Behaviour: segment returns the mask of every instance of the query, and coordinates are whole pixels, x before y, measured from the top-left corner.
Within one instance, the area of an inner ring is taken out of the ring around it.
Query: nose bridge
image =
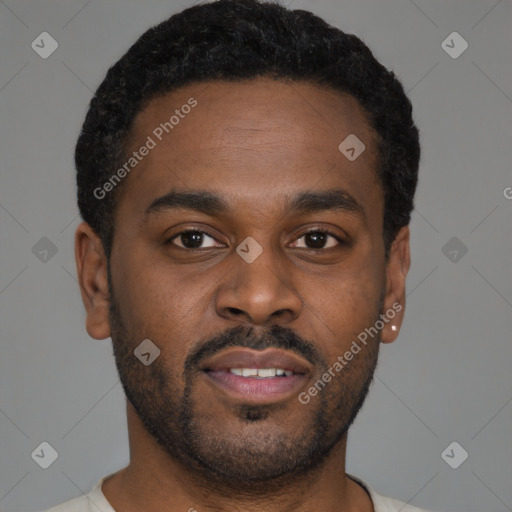
[[[265,324],[277,319],[283,322],[289,322],[298,316],[302,308],[302,301],[291,282],[292,274],[286,267],[286,263],[283,259],[278,249],[274,248],[267,237],[259,236],[259,241],[252,237],[247,237],[236,249],[232,256],[232,266],[227,278],[217,296],[217,313],[226,318],[244,320],[254,324]]]
[[[256,291],[260,288],[260,292],[270,293],[275,287],[286,286],[286,275],[281,271],[280,256],[268,243],[264,248],[257,243],[254,239],[249,239],[238,246],[237,253],[240,259],[235,264],[239,282],[247,290],[251,290]]]

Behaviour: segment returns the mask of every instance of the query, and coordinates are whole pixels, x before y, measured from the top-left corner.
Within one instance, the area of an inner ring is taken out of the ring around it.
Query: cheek
[[[126,325],[137,333],[146,336],[160,330],[159,327],[169,329],[169,322],[180,306],[180,296],[183,291],[176,292],[177,285],[172,281],[173,273],[165,272],[137,251],[133,250],[124,252],[125,257],[118,257],[112,265],[112,278],[115,297]]]
[[[335,278],[312,282],[304,290],[305,307],[304,312],[310,319],[305,322],[313,327],[313,337],[319,344],[325,340],[322,350],[328,359],[332,359],[345,352],[355,338],[368,327],[374,324],[379,313],[378,308],[384,285],[382,269],[373,262],[368,261],[339,271]]]
[[[176,267],[169,259],[162,257],[162,253],[134,248],[135,244],[126,244],[132,248],[123,259],[117,257],[117,265],[112,268],[112,277],[116,299],[125,324],[134,338],[149,338],[162,348],[172,345],[175,358],[179,352],[179,345],[184,347],[198,338],[197,330],[204,321],[208,312],[213,283],[211,272],[205,271],[199,272]]]

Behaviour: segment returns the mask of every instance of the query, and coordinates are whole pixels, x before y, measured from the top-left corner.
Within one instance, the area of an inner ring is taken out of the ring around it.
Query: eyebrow
[[[331,189],[322,191],[309,191],[300,193],[288,199],[285,205],[285,211],[300,214],[316,213],[323,211],[340,211],[358,214],[362,217],[366,217],[364,209],[351,194],[341,189]],[[154,200],[145,211],[145,216],[159,212],[176,209],[187,209],[203,213],[211,216],[229,213],[231,209],[229,203],[222,197],[209,191],[198,190],[188,192],[172,191]]]

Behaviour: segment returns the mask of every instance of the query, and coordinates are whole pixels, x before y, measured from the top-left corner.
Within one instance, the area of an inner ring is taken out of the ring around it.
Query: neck
[[[129,402],[127,402],[127,413],[130,448],[130,464],[104,482],[102,491],[115,510],[126,512],[142,512],[148,510],[158,510],[164,512],[184,511],[213,512],[236,510],[243,512],[309,512],[315,510],[326,512],[375,512],[370,498],[362,487],[346,476],[345,463],[347,434],[338,442],[322,465],[308,473],[294,479],[283,477],[272,485],[254,486],[243,491],[210,479],[206,473],[193,470],[170,457],[160,445],[148,434]]]

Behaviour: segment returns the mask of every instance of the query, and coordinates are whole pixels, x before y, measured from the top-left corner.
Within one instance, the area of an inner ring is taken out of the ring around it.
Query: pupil
[[[190,248],[189,245],[192,245],[192,248],[197,248],[201,246],[202,240],[202,234],[198,232],[189,232],[181,235],[183,244],[185,247]]]
[[[325,243],[325,234],[320,232],[312,232],[314,233],[310,233],[306,234],[306,245],[310,246],[311,245],[307,243],[311,241],[312,241],[313,248],[323,248],[323,247]]]

